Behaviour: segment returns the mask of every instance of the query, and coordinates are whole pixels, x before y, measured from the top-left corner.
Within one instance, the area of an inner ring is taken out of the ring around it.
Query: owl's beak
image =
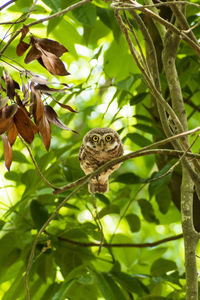
[[[102,149],[104,148],[104,144],[103,140],[101,140],[100,145]]]

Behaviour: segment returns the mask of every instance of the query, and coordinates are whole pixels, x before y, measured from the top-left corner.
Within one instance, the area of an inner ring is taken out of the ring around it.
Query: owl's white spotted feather
[[[108,128],[96,128],[91,130],[84,136],[82,146],[81,144],[79,155],[80,165],[86,175],[91,173],[105,163],[110,160],[117,157],[121,156],[123,153],[123,145],[119,136],[117,132],[112,129]],[[119,168],[120,164],[119,164],[107,169],[91,180],[88,187],[90,193],[104,193],[108,191],[109,187],[108,178],[110,174]]]

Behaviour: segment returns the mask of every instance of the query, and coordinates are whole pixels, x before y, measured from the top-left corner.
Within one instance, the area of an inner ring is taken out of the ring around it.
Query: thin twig
[[[43,181],[44,182],[50,187],[54,189],[58,188],[57,187],[49,182],[46,178],[42,173],[32,153],[30,148],[21,136],[19,136],[20,139],[27,149],[31,158],[32,161],[36,169],[36,170]]]
[[[182,155],[178,160],[178,161],[173,164],[170,168],[170,169],[160,176],[155,178],[150,179],[148,182],[149,183],[153,181],[155,181],[167,176],[168,175],[173,172],[174,168],[175,170],[175,167],[179,165],[183,159],[191,149],[192,147],[195,143],[199,137],[199,136],[198,134],[192,143],[188,148]]]
[[[0,12],[2,10],[11,4],[17,1],[18,0],[11,0],[1,6],[0,8]]]
[[[154,242],[138,243],[104,243],[103,242],[102,247],[106,248],[110,248],[114,247],[123,248],[127,247],[128,248],[141,248],[154,247],[164,243],[180,239],[183,237],[183,234],[178,234],[180,235],[177,235],[162,239]],[[89,242],[87,243],[75,241],[70,239],[59,236],[58,239],[72,244],[77,245],[81,247],[99,247],[100,245],[100,243]]]
[[[101,236],[99,247],[98,251],[98,255],[100,254],[103,242],[104,242],[104,236],[103,227],[100,219],[99,216],[96,204],[94,191],[93,190],[92,195],[93,205],[94,207],[96,218],[100,230]],[[92,183],[91,185],[93,188],[94,190],[94,186]]]

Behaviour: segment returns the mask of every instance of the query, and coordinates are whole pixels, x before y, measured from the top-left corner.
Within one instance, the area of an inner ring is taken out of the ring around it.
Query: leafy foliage
[[[101,0],[89,2],[43,23],[31,24],[38,21],[41,15],[48,17],[81,2],[77,0],[41,0],[32,10],[33,0],[19,0],[1,10],[2,21],[1,25],[0,64],[0,98],[1,170],[0,198],[1,212],[0,229],[0,296],[2,300],[25,299],[24,275],[33,243],[40,229],[59,205],[71,192],[53,194],[53,189],[42,180],[38,173],[38,169],[51,184],[58,187],[63,186],[80,178],[84,175],[79,165],[78,153],[82,138],[87,131],[95,127],[112,127],[121,135],[126,151],[135,151],[165,137],[154,103],[141,74],[134,61],[109,2]],[[150,249],[146,244],[180,233],[181,218],[179,210],[181,170],[177,166],[170,175],[164,176],[178,158],[162,154],[138,157],[123,163],[120,168],[110,179],[110,190],[106,195],[96,194],[94,200],[85,186],[71,197],[48,225],[38,241],[32,267],[28,279],[31,299],[36,300],[53,299],[98,300],[159,299],[185,299],[185,279],[182,241],[177,239]],[[198,81],[200,71],[195,52],[185,43],[181,42],[176,59],[177,67],[190,129],[196,127],[199,122],[199,99],[200,89]],[[199,21],[198,8],[187,5],[186,15],[190,27]],[[129,13],[127,19],[123,16],[125,21],[133,26],[143,52],[146,50],[142,34]],[[171,101],[163,67],[159,65],[162,90],[167,102]],[[20,34],[7,46],[9,32],[13,34],[20,29]],[[35,160],[34,164],[22,141],[28,143]],[[144,19],[145,24],[151,32],[151,20]],[[194,34],[199,38],[199,27],[195,27]],[[193,148],[196,153],[199,148],[199,140]],[[102,230],[100,224],[103,228],[104,241],[102,246]],[[157,48],[158,59],[161,54]]]

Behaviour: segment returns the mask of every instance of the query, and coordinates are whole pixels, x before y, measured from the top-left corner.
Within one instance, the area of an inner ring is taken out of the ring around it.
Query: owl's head
[[[109,152],[109,151],[117,149],[121,143],[121,140],[117,132],[112,129],[108,128],[96,128],[91,130],[85,135],[84,140],[84,145],[93,150],[98,151]]]

